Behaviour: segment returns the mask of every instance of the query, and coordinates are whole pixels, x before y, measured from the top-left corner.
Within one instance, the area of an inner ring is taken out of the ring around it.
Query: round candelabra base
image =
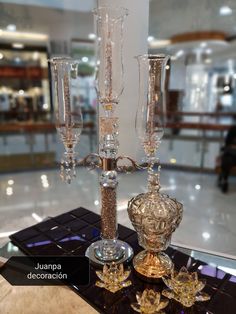
[[[113,262],[120,263],[125,263],[129,262],[132,258],[134,253],[133,254],[133,250],[131,246],[125,242],[120,240],[101,240],[93,243],[88,247],[86,251],[85,256],[89,258],[92,263],[99,265],[104,265],[104,264]]]
[[[133,265],[136,271],[143,276],[152,279],[159,279],[163,277],[164,276],[169,275],[173,267],[173,264],[169,256],[162,252],[153,252],[145,250],[139,253],[134,257],[133,261]]]

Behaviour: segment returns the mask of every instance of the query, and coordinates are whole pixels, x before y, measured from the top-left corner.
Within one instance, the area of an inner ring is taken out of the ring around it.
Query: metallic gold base
[[[162,252],[152,252],[144,250],[139,253],[134,257],[133,261],[133,265],[136,271],[143,276],[149,278],[154,279],[158,279],[163,277],[164,276],[169,275],[173,267],[173,264],[169,256]]]

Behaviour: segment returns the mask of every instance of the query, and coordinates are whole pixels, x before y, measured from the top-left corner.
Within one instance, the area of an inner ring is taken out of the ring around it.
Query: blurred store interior
[[[98,179],[96,171],[89,172],[82,168],[78,169],[78,178],[69,186],[61,181],[59,175],[59,163],[64,149],[55,129],[53,98],[50,81],[51,75],[47,60],[54,56],[69,56],[80,60],[78,83],[74,92],[83,112],[83,129],[80,143],[77,148],[81,158],[92,152],[97,152],[98,142],[97,103],[94,85],[95,59],[95,34],[92,10],[96,5],[96,0],[76,1],[13,0],[0,2],[0,183],[1,203],[0,244],[5,243],[9,234],[41,220],[81,205],[99,212],[99,202]],[[230,170],[227,189],[223,190],[216,185],[221,166],[220,159],[227,134],[236,121],[236,4],[234,0],[180,0],[150,0],[149,5],[149,30],[144,42],[150,54],[162,53],[170,55],[166,126],[164,138],[158,154],[162,165],[162,179],[163,190],[183,202],[185,211],[183,222],[174,235],[173,242],[188,247],[192,247],[236,258],[236,237],[235,233],[236,213],[235,209],[236,195],[236,164]],[[119,218],[122,223],[131,226],[126,213],[126,205],[131,196],[146,190],[146,173],[140,172],[129,176],[121,175],[119,191]],[[134,132],[134,116],[129,118],[129,124],[124,124],[126,134]],[[141,158],[143,153],[140,149],[134,153]],[[127,136],[121,135],[121,147]],[[129,111],[129,103],[125,103],[126,111]],[[130,140],[122,147],[131,146]],[[124,62],[137,62],[130,59]],[[121,111],[121,115],[125,115],[125,110]]]

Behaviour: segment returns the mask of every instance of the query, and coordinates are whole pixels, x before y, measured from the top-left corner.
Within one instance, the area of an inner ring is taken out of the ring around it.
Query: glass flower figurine
[[[155,170],[154,165],[159,162],[156,153],[164,132],[165,116],[165,98],[166,76],[166,66],[169,59],[163,55],[144,55],[138,57],[139,67],[139,105],[136,117],[136,130],[146,155],[146,161],[148,164],[148,192],[140,194],[130,200],[128,204],[128,214],[135,230],[137,231],[139,244],[145,249],[135,256],[133,260],[133,264],[136,271],[147,278],[157,279],[170,273],[173,266],[171,259],[163,252],[168,246],[170,242],[172,234],[178,226],[182,218],[183,209],[181,204],[167,195],[159,193],[160,185],[159,179],[160,173],[160,166]]]
[[[131,304],[131,307],[136,311],[140,313],[147,314],[163,314],[166,312],[162,311],[168,304],[170,302],[167,300],[161,301],[161,294],[151,289],[145,289],[142,293],[138,291],[136,295],[137,303],[135,303]]]
[[[186,307],[190,307],[197,301],[206,301],[210,299],[209,295],[201,291],[205,286],[206,282],[203,280],[198,280],[198,276],[197,272],[190,273],[185,267],[182,267],[179,272],[173,270],[170,277],[162,277],[163,281],[170,290],[163,290],[162,294],[166,297],[170,299],[174,299],[179,302]]]
[[[79,141],[83,125],[82,120],[82,115],[77,93],[78,85],[78,62],[70,58],[57,57],[50,60],[51,66],[54,89],[54,101],[55,109],[56,127],[65,148],[65,152],[63,157],[61,160],[61,178],[68,183],[71,183],[72,179],[76,176],[76,154],[74,150]]]
[[[96,273],[100,280],[96,282],[96,286],[103,288],[113,293],[114,293],[122,289],[131,285],[132,284],[130,280],[127,280],[130,274],[129,270],[125,271],[122,263],[118,265],[114,262],[113,261],[110,265],[106,264],[103,267],[103,271],[96,271]]]

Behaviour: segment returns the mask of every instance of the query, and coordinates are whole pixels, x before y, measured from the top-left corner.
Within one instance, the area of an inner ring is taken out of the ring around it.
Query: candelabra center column
[[[125,242],[118,240],[117,223],[117,188],[118,182],[116,168],[116,161],[119,144],[118,137],[118,127],[119,123],[118,118],[115,114],[115,110],[119,103],[119,98],[123,91],[123,62],[122,57],[123,35],[123,29],[124,19],[128,12],[123,8],[101,7],[94,11],[97,31],[97,57],[96,88],[99,105],[99,155],[102,161],[102,171],[100,177],[101,201],[101,236],[102,240],[96,242],[91,245],[85,253],[94,263],[102,264],[113,261],[123,262],[130,259],[133,254],[132,248]]]

